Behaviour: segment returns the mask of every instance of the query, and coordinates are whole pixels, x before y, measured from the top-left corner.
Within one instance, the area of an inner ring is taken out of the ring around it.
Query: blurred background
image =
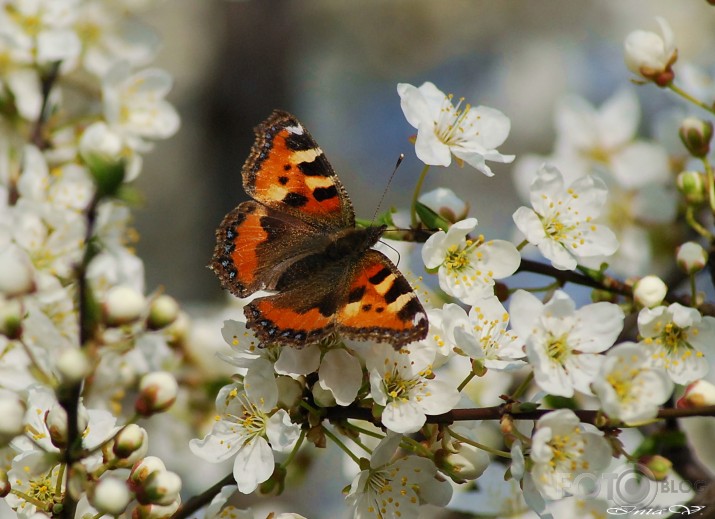
[[[706,63],[711,59],[715,33],[715,9],[704,0],[604,0],[599,2],[490,0],[373,0],[351,1],[321,0],[174,0],[157,3],[144,18],[163,37],[163,48],[155,65],[172,72],[176,82],[170,98],[182,116],[182,130],[146,157],[144,172],[136,183],[146,197],[135,222],[141,236],[137,250],[146,263],[148,288],[161,285],[183,301],[216,301],[222,297],[217,280],[206,267],[213,251],[214,231],[225,213],[245,199],[239,173],[253,141],[253,128],[276,107],[293,112],[317,139],[345,185],[359,217],[371,218],[400,152],[407,156],[385,198],[384,207],[406,207],[420,167],[408,138],[415,133],[402,115],[395,84],[433,82],[446,93],[501,110],[512,120],[511,134],[499,151],[510,154],[549,153],[553,146],[553,105],[566,93],[577,93],[597,105],[628,83],[631,76],[623,62],[623,40],[630,31],[638,29],[660,32],[654,16],[664,16],[673,28],[681,60]],[[489,179],[470,167],[432,168],[425,189],[447,186],[469,201],[484,234],[510,236],[513,212],[519,204],[512,187],[511,165],[494,164],[495,177]],[[643,134],[651,134],[649,113],[671,102],[669,95],[650,85],[636,88],[643,106]]]
[[[253,128],[278,107],[293,112],[312,133],[337,171],[352,200],[358,217],[372,218],[399,153],[407,155],[384,199],[383,208],[406,208],[421,167],[408,140],[416,131],[403,119],[396,83],[433,81],[444,92],[501,110],[512,120],[511,134],[499,150],[504,154],[551,153],[554,143],[554,107],[565,94],[578,94],[597,106],[632,79],[623,62],[623,39],[635,29],[659,32],[655,16],[666,17],[674,32],[681,60],[711,67],[715,36],[715,8],[703,0],[603,0],[596,2],[498,0],[360,0],[173,0],[158,2],[143,17],[163,38],[163,49],[154,64],[171,72],[176,84],[169,98],[181,114],[182,128],[174,138],[157,143],[155,151],[145,157],[143,172],[136,182],[145,199],[134,220],[139,233],[138,253],[145,263],[149,291],[160,285],[186,304],[225,302],[216,277],[206,268],[214,248],[214,230],[227,212],[246,198],[239,173],[253,141]],[[449,187],[471,204],[471,214],[479,219],[481,232],[489,237],[511,239],[513,226],[511,215],[521,203],[513,189],[513,165],[490,164],[496,175],[490,179],[470,167],[431,168],[425,188]],[[284,495],[285,509],[310,515],[330,518],[346,514],[340,490],[349,480],[340,472],[341,458],[338,452],[318,457],[318,466],[294,492]],[[673,97],[651,85],[635,87],[642,105],[641,135],[652,138],[655,114],[674,104]],[[227,473],[224,466],[211,475],[191,464],[186,487],[198,491]],[[211,339],[222,344],[219,322],[211,322]],[[485,509],[471,502],[470,509]]]

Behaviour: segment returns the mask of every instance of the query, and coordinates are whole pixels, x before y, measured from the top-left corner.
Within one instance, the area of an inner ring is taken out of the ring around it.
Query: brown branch
[[[43,74],[41,80],[42,102],[38,118],[34,125],[30,140],[37,147],[42,150],[48,147],[48,143],[43,134],[43,127],[48,118],[48,108],[49,96],[53,86],[58,77],[61,62],[58,61],[51,64],[47,72]]]
[[[568,271],[556,269],[550,265],[527,259],[522,259],[517,272],[529,272],[548,276],[558,280],[564,283],[571,283],[589,287],[596,289],[609,291],[623,296],[632,297],[632,287],[625,283],[609,276],[604,275],[602,282],[575,271]]]
[[[82,350],[88,350],[94,337],[96,325],[96,317],[91,306],[93,302],[87,278],[87,270],[92,259],[96,253],[95,246],[92,242],[96,221],[99,199],[95,194],[86,211],[86,217],[87,223],[85,232],[84,255],[76,270],[79,335],[79,345]],[[83,457],[82,442],[82,432],[78,426],[78,410],[82,389],[82,380],[69,386],[58,388],[58,401],[65,410],[67,415],[67,444],[63,453],[63,461],[65,463],[69,481],[73,464]],[[77,503],[71,492],[65,491],[63,503],[63,511],[66,517],[74,517]]]
[[[224,486],[228,485],[235,484],[235,480],[233,474],[228,474],[221,480],[205,491],[189,499],[186,503],[182,504],[178,510],[172,515],[170,519],[183,519],[188,517],[192,514],[211,502],[215,495],[219,493]]]
[[[500,420],[504,415],[508,415],[517,420],[537,420],[546,414],[553,411],[552,409],[539,409],[521,412],[514,410],[513,404],[503,404],[503,405],[481,408],[457,409],[438,415],[427,415],[427,423],[440,424],[448,424],[460,421],[493,420]],[[371,410],[367,408],[351,407],[338,407],[327,409],[327,418],[332,420],[353,419],[368,421],[380,426],[380,421],[373,417]],[[657,419],[669,419],[696,416],[715,416],[715,406],[705,406],[705,407],[681,409],[677,408],[665,408],[660,410],[657,415]],[[594,424],[599,414],[599,410],[573,410],[582,422]],[[614,428],[614,424],[609,424],[608,428]]]

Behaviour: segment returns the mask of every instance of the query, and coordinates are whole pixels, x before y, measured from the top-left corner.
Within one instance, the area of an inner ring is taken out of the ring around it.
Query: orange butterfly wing
[[[273,342],[301,347],[337,332],[356,339],[389,342],[398,347],[426,336],[428,326],[426,313],[406,279],[384,254],[369,248],[379,239],[384,228],[373,227],[361,229],[355,227],[352,205],[340,181],[315,141],[295,117],[285,112],[276,111],[256,129],[256,141],[242,172],[245,191],[256,200],[242,203],[225,217],[216,233],[217,241],[210,267],[218,276],[223,287],[239,297],[245,297],[259,290],[273,290],[275,294],[255,300],[244,307],[247,323],[262,343]]]

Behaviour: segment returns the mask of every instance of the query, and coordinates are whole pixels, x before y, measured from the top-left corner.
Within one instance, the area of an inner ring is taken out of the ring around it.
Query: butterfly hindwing
[[[355,262],[346,261],[330,263],[319,269],[311,276],[296,278],[289,289],[268,297],[257,299],[244,308],[250,326],[262,342],[282,342],[300,346],[322,339],[335,332],[354,339],[389,342],[397,347],[425,337],[427,332],[427,316],[414,291],[399,270],[380,251],[368,250]]]
[[[397,347],[425,337],[428,329],[427,315],[409,283],[403,275],[385,255],[370,248],[360,259],[353,269],[349,282],[347,299],[338,311],[337,318],[340,333],[361,340],[374,340],[380,342],[390,342]]]
[[[243,185],[247,193],[257,201],[275,210],[287,213],[312,223],[318,227],[335,229],[354,226],[354,214],[351,203],[335,172],[317,143],[296,118],[286,112],[275,110],[268,119],[256,128],[256,141],[243,170]]]
[[[346,300],[345,279],[348,275],[351,258],[346,257],[338,261],[333,261],[321,252],[302,258],[278,280],[279,293],[257,299],[248,304],[244,309],[248,325],[262,342],[276,342],[285,343],[300,347],[322,339],[335,332],[337,323],[337,313]]]

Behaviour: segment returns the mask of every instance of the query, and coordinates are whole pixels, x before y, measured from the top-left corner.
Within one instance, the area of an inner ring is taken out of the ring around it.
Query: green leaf
[[[556,409],[570,409],[574,410],[578,408],[574,399],[553,395],[547,395],[544,399],[544,403],[546,407],[550,407]]]
[[[440,229],[444,231],[448,230],[450,225],[452,224],[430,208],[420,202],[416,202],[416,212],[422,222],[430,229]]]
[[[115,197],[125,178],[126,163],[123,159],[116,162],[109,162],[94,160],[87,163],[93,178],[97,187],[97,197],[100,199],[107,197]]]

